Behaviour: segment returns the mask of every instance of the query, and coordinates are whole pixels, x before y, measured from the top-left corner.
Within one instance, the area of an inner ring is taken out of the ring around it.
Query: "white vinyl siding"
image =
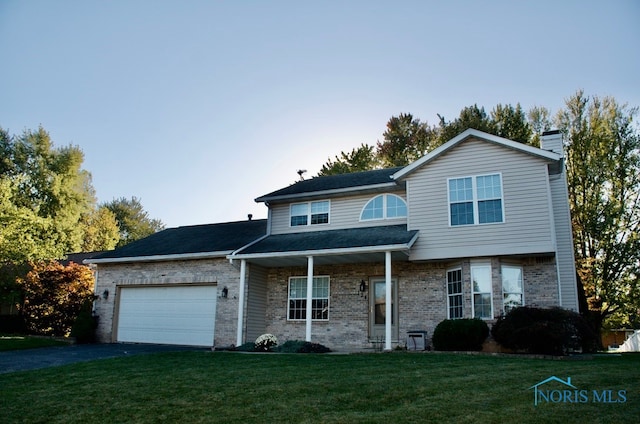
[[[360,221],[360,216],[364,207],[374,196],[370,194],[363,194],[332,198],[330,202],[330,222],[321,226],[315,225],[298,226],[290,227],[290,203],[275,204],[271,205],[271,234],[295,233],[311,231],[366,227],[385,225],[403,224],[407,222],[407,217],[401,217],[383,220],[378,220]],[[392,193],[399,196],[406,202],[404,191]]]
[[[548,184],[547,164],[544,160],[500,146],[477,140],[468,140],[409,175],[407,184],[408,192],[409,230],[420,230],[420,236],[412,249],[410,260],[418,260],[555,252]],[[497,225],[479,225],[451,226],[449,220],[449,197],[447,181],[458,176],[489,175],[498,172],[502,177],[503,204],[502,209],[504,223]]]
[[[250,264],[248,274],[249,278],[249,282],[246,286],[247,294],[246,321],[246,330],[245,341],[254,341],[261,335],[267,332],[266,329],[267,297],[267,270],[255,264]]]

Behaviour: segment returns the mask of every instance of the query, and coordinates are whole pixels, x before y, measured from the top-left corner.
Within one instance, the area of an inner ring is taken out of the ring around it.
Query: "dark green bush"
[[[247,342],[239,346],[235,347],[235,350],[243,352],[255,352],[255,343],[253,342]]]
[[[433,334],[432,341],[435,350],[448,351],[478,351],[482,350],[482,346],[489,333],[489,329],[487,325],[483,320],[477,319],[448,319],[439,323],[436,327]]]
[[[594,352],[597,348],[597,335],[589,326],[582,316],[575,312],[559,308],[518,307],[513,309],[506,315],[500,318],[493,327],[491,331],[493,337],[497,343],[504,347],[520,353],[556,355],[563,355],[572,350],[581,350],[585,352]]]
[[[83,305],[74,322],[70,332],[70,336],[75,338],[76,342],[80,344],[95,343],[96,339],[96,331],[98,324],[98,317],[92,314],[92,302],[88,301]]]
[[[332,351],[330,349],[318,343],[315,343],[298,340],[290,340],[276,347],[274,351],[282,353],[327,353]]]
[[[0,315],[0,333],[11,334],[27,334],[27,327],[23,315]]]

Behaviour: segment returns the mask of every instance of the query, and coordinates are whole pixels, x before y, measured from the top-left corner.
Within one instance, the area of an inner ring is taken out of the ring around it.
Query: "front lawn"
[[[569,423],[599,422],[604,423],[635,422],[640,415],[640,355],[596,356],[590,359],[572,360],[534,359],[518,357],[434,353],[398,353],[342,355],[286,354],[250,354],[200,351],[171,353],[103,360],[41,370],[0,375],[0,408],[3,422],[94,423],[180,422],[263,423],[390,423],[412,422],[499,423],[507,422],[530,423],[550,422]],[[545,385],[559,401],[534,403],[534,390],[529,388],[551,376],[566,380],[569,376],[576,391],[556,382]]]
[[[16,350],[37,348],[68,345],[70,342],[62,340],[46,337],[0,334],[0,351]]]

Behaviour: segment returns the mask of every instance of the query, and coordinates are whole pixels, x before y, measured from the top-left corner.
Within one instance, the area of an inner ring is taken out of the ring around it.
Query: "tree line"
[[[363,143],[358,147],[328,159],[319,172],[320,176],[407,165],[469,128],[475,129],[537,147],[543,132],[552,129],[560,130],[563,135],[574,244],[581,308],[595,328],[640,328],[640,239],[639,235],[640,215],[640,132],[637,122],[638,108],[619,103],[612,97],[587,96],[581,89],[565,100],[564,106],[554,114],[548,108],[536,106],[525,112],[520,105],[497,105],[487,113],[485,109],[476,105],[463,108],[457,118],[450,120],[438,115],[439,122],[434,126],[407,113],[402,113],[388,120],[382,139],[373,144]]]
[[[54,317],[42,302],[42,290],[32,290],[40,284],[50,283],[45,293],[57,293],[46,297],[54,304],[58,297],[67,299],[79,293],[77,300],[91,295],[92,279],[85,278],[82,287],[76,285],[77,275],[84,275],[74,267],[60,268],[53,260],[63,259],[68,253],[110,250],[147,236],[165,227],[160,220],[150,218],[137,197],[121,198],[98,204],[89,172],[82,168],[84,157],[82,150],[77,146],[55,147],[47,131],[40,126],[37,130],[26,130],[17,136],[0,127],[0,315],[14,312],[16,307],[23,313],[30,311],[35,315]],[[69,318],[64,324],[39,326],[41,332],[48,334],[54,331],[58,336],[62,327],[69,329]],[[37,282],[37,275],[48,276]],[[58,288],[53,291],[52,284]]]

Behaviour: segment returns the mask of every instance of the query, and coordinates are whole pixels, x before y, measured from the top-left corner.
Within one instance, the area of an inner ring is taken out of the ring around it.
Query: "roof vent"
[[[251,214],[246,215],[248,216],[248,220],[251,221],[253,217],[253,215]]]

